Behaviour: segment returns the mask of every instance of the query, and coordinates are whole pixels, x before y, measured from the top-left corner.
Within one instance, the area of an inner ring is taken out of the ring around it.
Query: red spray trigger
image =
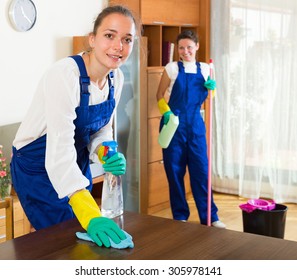
[[[109,147],[108,146],[104,146],[104,149],[103,156],[107,156]]]

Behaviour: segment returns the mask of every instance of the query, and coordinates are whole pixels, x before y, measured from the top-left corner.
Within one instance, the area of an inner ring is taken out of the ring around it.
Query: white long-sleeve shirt
[[[76,161],[77,155],[74,143],[74,133],[75,127],[73,122],[76,118],[75,108],[80,105],[80,98],[79,69],[75,61],[71,58],[67,57],[54,63],[50,69],[46,72],[39,83],[28,112],[21,124],[19,129],[13,142],[14,148],[19,149],[23,147],[47,133],[46,158],[45,165],[49,178],[60,198],[67,196],[78,190],[85,188],[89,185],[89,181],[82,173]],[[97,150],[97,146],[104,141],[113,139],[112,121],[114,114],[113,114],[109,123],[92,136],[88,148],[90,152],[90,159],[98,163]],[[108,98],[109,90],[108,82],[106,82],[102,91],[95,83],[91,82],[89,86],[90,97],[89,98],[89,105],[100,104]],[[114,71],[114,97],[117,105],[119,101],[123,85],[124,79],[123,73],[119,68]]]
[[[167,90],[169,95],[171,94],[172,88],[178,75],[179,70],[178,68],[178,64],[176,61],[168,63],[165,67],[165,69],[171,81],[169,86]],[[197,68],[196,61],[192,62],[188,62],[184,61],[183,64],[185,69],[185,73],[197,73]],[[200,66],[201,72],[206,81],[210,73],[210,68],[208,64],[206,63],[200,62]]]

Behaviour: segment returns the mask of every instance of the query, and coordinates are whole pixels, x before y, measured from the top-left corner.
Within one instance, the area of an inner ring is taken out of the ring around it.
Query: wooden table
[[[297,242],[258,235],[204,226],[192,223],[185,223],[168,219],[128,212],[124,213],[124,229],[133,236],[135,247],[132,249],[119,250],[111,248],[105,248],[99,247],[91,242],[82,241],[76,238],[75,231],[83,231],[76,219],[71,220],[45,229],[34,232],[0,244],[0,259],[12,259],[35,260],[41,259],[74,260],[86,260],[101,259],[108,260],[115,259],[120,260],[124,259],[141,260],[193,260],[197,259],[204,260],[267,260],[271,259],[284,260],[292,259],[297,260]]]

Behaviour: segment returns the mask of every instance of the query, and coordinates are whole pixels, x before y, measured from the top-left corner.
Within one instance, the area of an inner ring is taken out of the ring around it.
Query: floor
[[[221,221],[224,222],[229,230],[243,231],[242,211],[239,207],[239,205],[247,202],[247,199],[242,198],[235,195],[224,194],[218,193],[214,193],[214,199],[219,211],[218,213]],[[284,239],[295,241],[297,241],[297,204],[284,203],[288,208],[286,216],[286,220],[285,233]],[[190,216],[188,222],[198,223],[199,221],[198,215],[195,204],[193,198],[189,198],[188,201],[189,206],[191,215]],[[172,218],[171,211],[169,208],[154,213],[153,215],[168,218]]]

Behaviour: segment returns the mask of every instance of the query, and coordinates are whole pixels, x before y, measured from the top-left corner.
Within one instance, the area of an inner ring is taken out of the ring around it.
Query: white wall
[[[92,30],[93,22],[100,11],[107,6],[108,0],[33,0],[37,9],[37,20],[33,29],[27,32],[18,32],[13,29],[8,18],[8,11],[11,0],[0,0],[0,66],[0,125],[5,125],[21,121],[27,110],[38,82],[45,70],[55,61],[59,59],[72,54],[72,36],[82,36],[87,34]]]

